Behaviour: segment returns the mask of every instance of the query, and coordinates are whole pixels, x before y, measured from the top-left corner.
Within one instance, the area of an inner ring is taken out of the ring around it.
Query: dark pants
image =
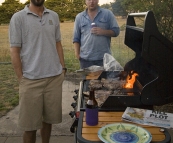
[[[100,60],[90,61],[80,58],[80,68],[82,69],[87,68],[94,65],[99,66],[103,66],[103,60]]]

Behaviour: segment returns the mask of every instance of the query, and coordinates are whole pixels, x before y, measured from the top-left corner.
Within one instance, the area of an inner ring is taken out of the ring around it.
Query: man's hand
[[[101,28],[97,27],[93,27],[91,30],[91,34],[92,33],[96,35],[104,35],[104,30]]]
[[[77,53],[75,53],[75,57],[79,60],[80,59],[80,55]]]
[[[92,33],[99,36],[106,36],[110,37],[115,36],[115,34],[113,30],[106,30],[99,27],[94,27],[91,29],[91,33]]]
[[[68,69],[64,67],[62,70],[63,70],[64,75],[66,75],[67,70]]]
[[[22,76],[18,77],[18,82],[20,83],[22,79],[23,76],[21,75]]]

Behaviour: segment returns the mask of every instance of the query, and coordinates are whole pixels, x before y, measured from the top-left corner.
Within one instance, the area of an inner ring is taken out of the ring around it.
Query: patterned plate
[[[105,143],[150,143],[151,139],[152,141],[152,137],[151,135],[147,130],[143,128],[132,124],[122,123],[116,123],[112,124],[109,124],[105,126],[100,129],[99,128],[98,135],[99,139],[103,141]]]

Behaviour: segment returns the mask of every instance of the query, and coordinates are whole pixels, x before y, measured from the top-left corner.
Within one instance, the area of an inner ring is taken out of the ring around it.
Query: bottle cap
[[[91,27],[96,27],[96,23],[91,23]]]
[[[91,23],[91,25],[97,25],[95,23]]]

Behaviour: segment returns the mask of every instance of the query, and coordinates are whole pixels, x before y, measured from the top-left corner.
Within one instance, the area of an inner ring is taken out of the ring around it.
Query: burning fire
[[[137,76],[139,75],[136,73],[133,72],[135,71],[131,71],[131,72],[127,77],[126,82],[124,86],[124,88],[133,88],[134,83],[136,79],[136,75]]]

